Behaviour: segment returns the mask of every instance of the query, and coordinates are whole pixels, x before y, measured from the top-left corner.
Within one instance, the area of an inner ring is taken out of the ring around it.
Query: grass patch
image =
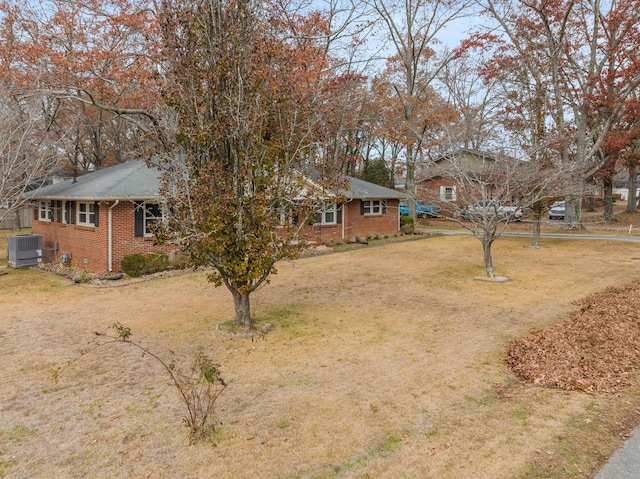
[[[4,476],[11,468],[17,464],[17,462],[14,458],[6,461],[0,461],[0,477],[4,477]]]
[[[7,441],[11,441],[17,443],[23,443],[27,441],[29,437],[37,433],[37,429],[29,428],[23,425],[14,425],[10,430],[4,431],[2,435],[6,438]]]
[[[387,435],[387,437],[382,447],[382,452],[392,452],[398,450],[401,446],[403,441],[403,437],[401,433],[397,432]]]

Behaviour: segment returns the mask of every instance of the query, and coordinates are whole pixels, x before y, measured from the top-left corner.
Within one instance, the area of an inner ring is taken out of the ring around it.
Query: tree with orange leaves
[[[156,86],[157,66],[155,55],[157,41],[156,18],[150,0],[87,0],[79,2],[56,0],[33,2],[26,0],[1,0],[0,5],[0,77],[23,96],[34,95],[47,98],[45,114],[51,119],[51,132],[58,132],[73,170],[103,167],[126,160],[136,151],[139,156],[144,143],[143,135],[156,118],[152,113],[159,99]]]
[[[368,0],[379,21],[384,27],[391,49],[387,64],[387,70],[381,75],[382,81],[388,84],[385,88],[389,108],[395,112],[395,118],[389,118],[388,126],[399,126],[403,137],[402,143],[406,172],[406,188],[411,198],[409,205],[410,214],[415,217],[415,198],[416,192],[415,175],[417,162],[423,156],[423,147],[430,141],[429,133],[441,131],[436,125],[440,122],[445,123],[451,112],[435,92],[433,85],[440,70],[451,58],[450,56],[437,56],[434,47],[439,33],[455,19],[463,17],[471,2],[466,0],[428,0],[389,2],[382,0]]]
[[[532,141],[524,147],[535,153],[554,157],[569,173],[565,186],[566,205],[565,228],[581,228],[581,208],[582,190],[586,181],[608,164],[608,156],[600,154],[609,133],[619,120],[627,102],[640,85],[640,60],[637,53],[637,46],[640,42],[640,2],[636,0],[618,0],[605,3],[595,0],[578,2],[570,0],[536,1],[481,0],[480,4],[499,26],[493,29],[492,40],[497,47],[495,57],[486,70],[489,77],[510,81],[512,96],[505,96],[507,106],[518,113],[525,109],[534,112],[525,128],[530,128]]]

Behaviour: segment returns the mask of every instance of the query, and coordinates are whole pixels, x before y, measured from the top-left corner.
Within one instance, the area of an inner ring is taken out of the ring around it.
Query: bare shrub
[[[143,358],[146,354],[159,362],[171,378],[183,406],[184,412],[183,419],[189,430],[189,436],[190,444],[204,440],[212,440],[215,429],[213,420],[216,401],[228,385],[221,376],[219,368],[210,358],[201,352],[195,353],[191,368],[186,372],[178,367],[175,360],[166,361],[143,345],[131,340],[132,332],[130,328],[115,322],[112,327],[116,335],[110,335],[106,333],[93,332],[102,339],[92,348],[81,352],[80,357],[105,346],[125,343],[140,349],[143,353]],[[54,372],[54,378],[57,382],[60,373],[59,369]],[[68,365],[79,359],[79,357],[69,361]]]

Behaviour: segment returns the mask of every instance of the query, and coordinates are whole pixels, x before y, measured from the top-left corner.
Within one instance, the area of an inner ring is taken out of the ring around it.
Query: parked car
[[[549,210],[549,218],[552,220],[556,219],[560,220],[564,220],[565,214],[565,201],[559,201],[554,203]]]
[[[511,220],[520,221],[523,217],[525,212],[523,208],[519,208],[515,206],[509,206],[504,204],[503,202],[489,200],[491,201],[481,201],[474,204],[466,206],[461,212],[461,217],[465,220],[479,219],[485,217],[491,218],[496,216],[501,220]]]
[[[435,217],[439,216],[440,212],[440,207],[433,205],[429,205],[425,204],[420,200],[416,200],[416,215],[420,218]],[[409,216],[409,206],[406,204],[400,204],[399,209],[400,215],[405,216]]]

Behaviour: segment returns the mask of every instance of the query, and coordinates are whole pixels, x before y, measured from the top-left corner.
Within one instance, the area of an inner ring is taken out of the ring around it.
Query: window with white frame
[[[456,187],[454,186],[440,186],[440,199],[444,201],[455,201],[456,199]]]
[[[77,224],[80,225],[91,226],[95,226],[96,220],[96,213],[95,209],[96,205],[94,202],[78,202],[77,207],[78,207],[77,216]]]
[[[362,211],[364,215],[379,215],[383,214],[384,201],[379,199],[375,200],[363,200],[362,205]]]
[[[316,214],[315,220],[315,224],[320,225],[328,225],[337,223],[337,208],[335,203],[331,203],[327,202],[323,206]]]
[[[52,201],[39,201],[39,212],[38,219],[41,221],[45,221],[52,222],[54,219],[54,210]]]
[[[163,217],[162,209],[160,205],[156,203],[144,203],[144,236],[154,236],[154,228],[157,223],[162,221]]]

